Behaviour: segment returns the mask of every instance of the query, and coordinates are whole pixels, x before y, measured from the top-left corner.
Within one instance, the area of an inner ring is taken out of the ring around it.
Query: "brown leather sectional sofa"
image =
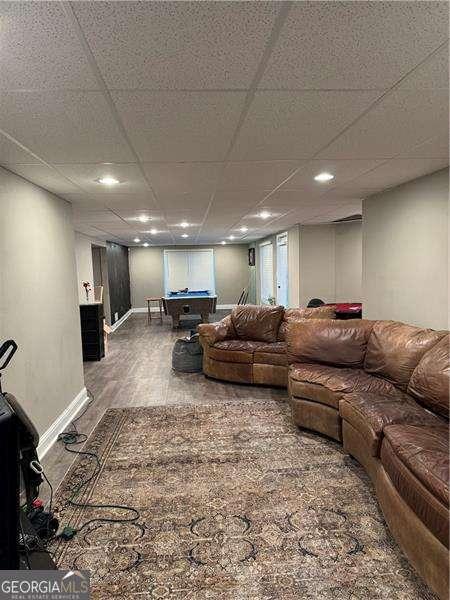
[[[219,323],[199,326],[204,351],[204,371],[209,376],[243,383],[288,384],[293,419],[297,425],[329,436],[343,443],[343,448],[363,465],[373,481],[379,502],[390,530],[417,571],[441,599],[448,599],[449,539],[449,389],[450,382],[449,333],[423,329],[392,321],[330,320],[331,314],[315,313],[318,309],[293,309],[284,311],[281,307],[245,307],[236,308],[230,316]]]
[[[289,323],[303,319],[317,318],[330,319],[335,317],[334,307],[321,307],[314,309],[285,309],[281,306],[264,306],[245,305],[236,307],[229,316],[217,323],[204,324],[197,326],[204,351],[203,370],[206,375],[215,378],[239,383],[262,384],[286,387],[288,382],[288,366],[285,337]]]

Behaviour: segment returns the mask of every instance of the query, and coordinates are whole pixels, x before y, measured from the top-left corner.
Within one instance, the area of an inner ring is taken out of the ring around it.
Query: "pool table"
[[[198,291],[178,292],[170,292],[162,298],[165,315],[172,316],[173,328],[179,327],[180,321],[180,317],[184,315],[200,315],[203,323],[209,322],[209,314],[216,312],[217,296],[212,294],[207,290],[202,290]]]

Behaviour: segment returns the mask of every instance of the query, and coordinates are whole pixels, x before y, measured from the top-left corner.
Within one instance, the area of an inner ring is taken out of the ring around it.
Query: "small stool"
[[[151,302],[156,302],[158,303],[159,311],[159,318],[162,325],[163,320],[163,316],[162,311],[163,307],[162,302],[162,298],[158,297],[148,297],[146,298],[148,310],[148,323],[150,326],[152,320],[151,313]]]

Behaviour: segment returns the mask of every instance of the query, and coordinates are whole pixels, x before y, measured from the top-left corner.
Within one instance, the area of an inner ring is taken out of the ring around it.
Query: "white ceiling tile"
[[[431,137],[439,135],[448,131],[448,90],[401,90],[390,93],[372,109],[328,147],[320,153],[320,157],[329,158],[390,158]]]
[[[28,180],[56,194],[63,194],[80,191],[79,189],[64,177],[60,175],[53,169],[42,164],[33,164],[29,165],[21,164],[14,164],[12,165],[8,165],[8,169]]]
[[[210,163],[206,162],[200,163],[187,162],[185,163],[143,163],[143,168],[148,176],[153,188],[158,195],[171,194],[177,194],[203,192],[213,192],[216,186],[220,171],[223,167],[223,163]]]
[[[449,48],[447,43],[437,52],[417,68],[399,84],[398,89],[448,89],[449,83]]]
[[[449,158],[449,138],[447,134],[445,134],[428,140],[401,154],[398,158]]]
[[[273,189],[287,178],[289,174],[302,165],[302,161],[260,161],[258,162],[234,162],[228,163],[219,182],[218,189],[227,191],[264,189],[269,190]]]
[[[260,202],[269,194],[270,190],[258,189],[250,189],[252,190],[230,191],[220,190],[215,194],[211,212],[220,212],[224,215],[233,210],[247,210],[251,207]]]
[[[399,79],[442,43],[448,36],[448,4],[444,2],[295,2],[272,53],[259,87],[285,89],[290,88],[337,89],[341,88],[380,89],[389,87]]]
[[[132,142],[142,161],[178,162],[185,161],[222,161],[226,153],[239,118],[245,96],[242,92],[114,92],[113,97]]]
[[[47,92],[10,92],[0,93],[0,100],[2,107],[0,115],[0,127],[39,156],[49,162],[60,163],[83,162],[87,163],[100,162],[133,162],[133,156],[123,139],[116,123],[101,92],[45,91]]]
[[[299,171],[282,186],[281,190],[306,190],[317,193],[323,193],[334,187],[344,184],[365,172],[370,170],[383,161],[382,160],[366,159],[360,160],[356,159],[348,160],[321,160],[313,160],[304,165]],[[334,179],[324,183],[316,182],[313,177],[324,172],[334,175]]]
[[[96,82],[80,43],[66,18],[62,2],[0,2],[1,43],[0,62],[0,89],[38,88],[43,89],[67,87],[78,88],[97,88]]]
[[[211,194],[206,192],[199,192],[197,193],[173,194],[159,194],[158,199],[160,208],[166,212],[178,211],[183,214],[187,209],[191,215],[193,211],[200,211],[203,213],[208,207],[211,201]]]
[[[7,138],[7,137],[0,134],[0,164],[5,166],[9,163],[36,164],[43,164],[39,160],[33,157],[33,155],[24,150],[17,144]]]
[[[383,190],[436,171],[444,168],[448,166],[448,158],[441,159],[394,159],[378,167],[369,173],[367,173],[359,179],[359,184],[364,185],[377,190]],[[358,184],[358,180],[354,183]]]
[[[247,88],[254,76],[279,9],[279,4],[271,2],[75,2],[73,6],[107,85],[112,88],[192,89],[219,88]]]
[[[102,224],[106,224],[111,225],[115,224],[123,229],[125,225],[124,221],[119,217],[110,211],[106,210],[86,211],[74,209],[73,216],[75,221],[81,223]]]
[[[379,96],[378,92],[369,91],[357,92],[327,91],[313,92],[290,92],[274,91],[272,92],[257,92],[231,154],[231,160],[270,160],[310,158],[345,127],[364,111]]]
[[[88,193],[103,194],[107,196],[115,196],[123,194],[144,193],[151,195],[151,190],[138,165],[134,164],[100,164],[58,164],[57,169],[75,184]],[[116,178],[120,183],[113,186],[105,186],[99,183],[98,179],[105,176],[110,176]]]

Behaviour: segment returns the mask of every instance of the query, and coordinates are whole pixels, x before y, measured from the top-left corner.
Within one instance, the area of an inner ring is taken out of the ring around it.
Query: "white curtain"
[[[213,294],[215,293],[214,258],[213,249],[203,249],[199,250],[164,250],[165,289],[166,293],[186,288],[192,291],[203,290],[207,290]]]

